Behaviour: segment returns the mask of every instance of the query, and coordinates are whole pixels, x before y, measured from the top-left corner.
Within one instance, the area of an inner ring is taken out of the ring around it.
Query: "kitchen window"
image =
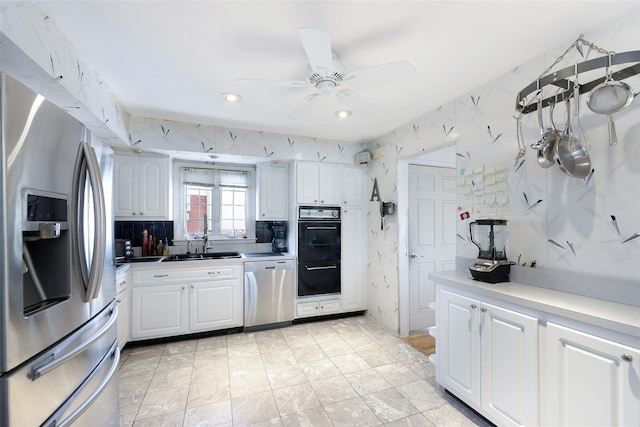
[[[255,217],[252,210],[254,195],[254,169],[246,167],[219,167],[187,166],[183,165],[177,168],[180,192],[176,211],[178,226],[178,235],[182,235],[186,238],[198,238],[203,236],[206,230],[209,239],[253,239],[255,235]]]

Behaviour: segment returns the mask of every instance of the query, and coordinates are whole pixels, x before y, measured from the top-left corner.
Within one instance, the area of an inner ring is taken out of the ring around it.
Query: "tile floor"
[[[375,425],[404,426],[454,426],[490,425],[435,385],[434,368],[423,355],[365,316],[358,316],[296,325],[280,329],[179,341],[163,344],[124,348],[119,372],[120,390],[120,426],[352,426]]]

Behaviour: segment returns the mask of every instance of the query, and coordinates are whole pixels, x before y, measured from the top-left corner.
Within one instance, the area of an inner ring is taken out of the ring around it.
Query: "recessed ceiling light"
[[[241,102],[242,98],[241,96],[235,93],[227,92],[221,94],[221,97],[226,101],[232,103],[236,103]]]
[[[341,119],[344,119],[348,118],[352,115],[352,111],[348,110],[339,110],[335,112],[335,116]]]

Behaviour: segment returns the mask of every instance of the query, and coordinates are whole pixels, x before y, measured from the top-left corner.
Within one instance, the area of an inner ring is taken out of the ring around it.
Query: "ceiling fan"
[[[287,117],[291,119],[302,119],[322,96],[332,95],[355,112],[364,116],[371,116],[376,112],[377,108],[373,103],[349,89],[340,89],[341,84],[377,84],[397,79],[414,77],[417,68],[412,61],[407,60],[383,64],[348,72],[345,67],[338,59],[337,55],[332,49],[329,35],[322,31],[311,28],[300,28],[298,32],[309,63],[309,74],[306,80],[237,79],[239,84],[253,84],[283,87],[301,87],[312,86],[316,88],[317,92],[307,96]]]

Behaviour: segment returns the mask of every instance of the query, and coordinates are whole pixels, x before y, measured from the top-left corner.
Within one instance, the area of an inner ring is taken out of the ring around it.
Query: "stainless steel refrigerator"
[[[2,276],[0,292],[0,426],[18,427],[37,426],[106,426],[118,424],[117,370],[119,358],[116,327],[117,309],[115,302],[115,258],[113,253],[112,150],[66,112],[6,74],[1,74],[0,122],[2,134],[0,157],[0,269]]]

